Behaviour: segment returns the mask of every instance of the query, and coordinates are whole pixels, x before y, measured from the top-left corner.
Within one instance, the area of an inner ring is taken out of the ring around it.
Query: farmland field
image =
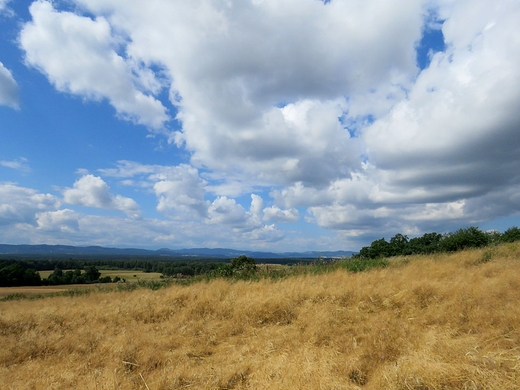
[[[68,285],[46,286],[7,287],[0,287],[0,299],[1,299],[13,294],[23,294],[29,296],[57,293],[74,289],[84,289],[91,288],[96,285],[81,284],[79,285]],[[161,275],[160,273],[153,273],[155,272],[146,273],[141,271],[125,270],[100,270],[101,274],[101,277],[110,276],[112,279],[117,276],[129,283],[133,283],[142,280],[146,281],[153,280],[159,280]],[[39,271],[41,278],[46,278],[54,271]]]
[[[148,273],[142,271],[126,270],[104,270],[100,269],[101,277],[110,276],[112,279],[117,276],[129,282],[134,282],[140,280],[149,280],[160,279],[161,273],[152,272]],[[54,271],[38,271],[42,279],[47,277]]]
[[[0,287],[0,299],[14,294],[23,294],[29,296],[45,294],[57,293],[69,290],[76,289],[83,289],[90,288],[94,285],[87,285],[84,284],[80,285],[72,285],[50,286],[38,286],[16,287]]]

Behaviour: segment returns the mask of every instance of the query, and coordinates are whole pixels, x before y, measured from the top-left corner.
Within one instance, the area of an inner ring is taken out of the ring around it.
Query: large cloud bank
[[[271,223],[296,222],[303,212],[306,221],[339,232],[349,238],[400,232],[411,234],[479,222],[519,212],[520,120],[520,4],[514,1],[462,0],[323,1],[313,0],[259,0],[237,1],[211,0],[133,1],[131,6],[123,0],[75,0],[69,10],[61,10],[51,2],[39,0],[30,5],[32,20],[23,27],[19,38],[28,64],[40,70],[58,90],[90,99],[106,99],[119,115],[163,134],[190,154],[187,164],[160,169],[148,166],[124,162],[116,169],[99,171],[136,187],[136,178],[157,197],[157,210],[172,219],[202,220],[208,225],[226,225],[251,238],[278,240],[283,237]],[[83,178],[64,194],[66,201],[133,212],[139,208],[128,200],[111,196],[95,177]],[[431,61],[426,69],[418,69],[416,49],[432,17],[443,33],[446,50],[431,54]],[[234,198],[249,194],[252,200],[249,209],[237,203]],[[78,190],[92,194],[96,187],[104,197],[80,197]],[[160,100],[166,90],[170,100]]]

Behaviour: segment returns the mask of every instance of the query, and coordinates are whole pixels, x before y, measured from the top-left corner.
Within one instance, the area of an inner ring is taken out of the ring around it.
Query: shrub
[[[100,278],[101,274],[95,266],[90,266],[86,268],[86,271],[84,275],[83,275],[85,279],[88,283],[91,283],[98,280]]]
[[[409,242],[407,247],[409,254],[430,254],[439,251],[440,247],[440,242],[443,236],[438,233],[433,232],[431,233],[425,233],[422,237],[412,238]]]
[[[470,248],[479,248],[488,245],[489,239],[487,235],[476,227],[471,227],[467,228],[460,229],[454,233],[450,233],[444,236],[441,242],[441,247],[444,251],[451,252],[457,251]]]
[[[101,283],[112,283],[112,280],[110,276],[104,276],[106,277],[102,277],[98,279],[98,282]]]
[[[244,277],[249,277],[253,276],[256,272],[256,264],[254,259],[243,255],[237,258],[233,258],[228,266],[231,268],[233,275],[241,278]]]
[[[371,247],[363,247],[360,252],[360,257],[367,259],[373,259],[381,257],[386,257],[391,256],[392,252],[391,251],[391,245],[383,238],[372,242]]]
[[[501,237],[501,241],[509,243],[520,240],[520,228],[516,227],[511,227],[504,232]]]

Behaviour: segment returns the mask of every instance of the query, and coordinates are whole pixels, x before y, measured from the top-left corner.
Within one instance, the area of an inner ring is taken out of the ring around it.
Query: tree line
[[[112,280],[111,276],[101,277],[101,273],[94,265],[88,266],[85,270],[79,269],[64,271],[57,266],[47,279],[42,279],[38,271],[28,267],[26,263],[19,261],[0,261],[0,287],[32,286],[51,285],[85,284],[94,283],[103,283],[118,282],[117,277]]]
[[[14,257],[0,258],[0,262],[7,262],[10,264],[17,262],[27,268],[31,268],[37,271],[49,271],[58,268],[63,270],[70,269],[85,269],[90,266],[94,266],[99,269],[128,270],[133,270],[147,272],[157,272],[162,273],[168,268],[178,269],[183,266],[191,266],[195,271],[215,268],[217,264],[225,263],[226,259],[218,260],[213,259],[209,260],[204,259],[191,261],[165,260],[159,260],[163,257],[157,257],[153,258],[149,257],[136,259],[123,259],[116,257],[107,256],[102,258],[92,259],[77,259],[73,258],[47,259],[30,259]]]
[[[113,279],[109,276],[101,277],[101,270],[105,269],[116,270],[130,270],[161,273],[163,277],[191,277],[201,275],[228,276],[242,276],[254,274],[256,268],[254,259],[243,256],[226,261],[185,261],[117,260],[97,260],[93,261],[69,259],[49,260],[20,260],[14,259],[0,260],[0,287],[25,286],[58,285],[100,283],[107,283],[125,281],[117,276]],[[38,271],[46,270],[54,270],[47,278],[42,279]]]
[[[62,259],[56,260],[29,260],[7,259],[0,261],[0,287],[26,286],[57,285],[118,282],[122,280],[116,276],[113,280],[110,276],[101,277],[99,270],[107,269],[120,270],[132,270],[146,272],[156,272],[168,277],[175,276],[195,276],[209,273],[224,265],[224,261],[219,262],[201,261],[182,261],[178,262],[150,260],[113,260],[109,259],[91,260]],[[38,272],[47,270],[54,270],[47,279],[42,279]]]
[[[454,252],[466,249],[484,247],[490,245],[502,243],[508,243],[520,240],[520,228],[516,227],[508,228],[503,234],[498,231],[485,232],[476,227],[461,228],[455,232],[441,234],[433,232],[424,234],[423,236],[410,239],[405,235],[401,234],[397,234],[388,241],[383,238],[373,241],[370,246],[363,247],[358,254],[353,256],[355,258],[370,259],[421,254],[428,254],[446,252]]]

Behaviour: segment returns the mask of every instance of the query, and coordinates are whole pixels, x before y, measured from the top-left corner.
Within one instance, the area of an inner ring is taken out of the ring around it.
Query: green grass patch
[[[344,261],[344,267],[347,271],[355,273],[357,272],[361,272],[376,268],[384,268],[388,267],[390,263],[387,259],[379,258],[374,259],[352,259]]]

